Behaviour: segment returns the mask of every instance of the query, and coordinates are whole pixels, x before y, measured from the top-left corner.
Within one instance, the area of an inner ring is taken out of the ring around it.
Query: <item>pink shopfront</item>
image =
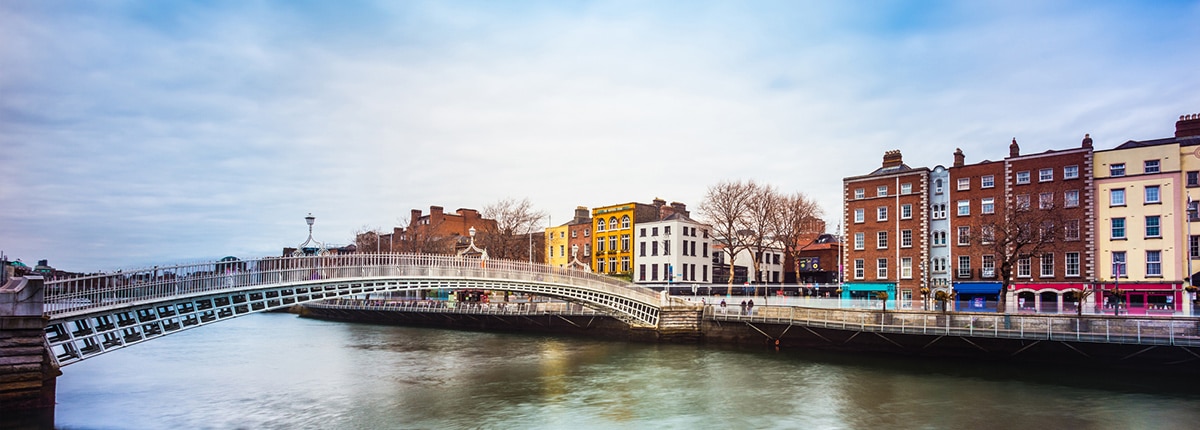
[[[1011,286],[1016,310],[1020,312],[1053,313],[1075,313],[1079,305],[1073,292],[1084,290],[1093,291],[1085,303],[1084,313],[1103,313],[1112,314],[1119,303],[1120,314],[1137,315],[1170,315],[1182,310],[1180,303],[1187,294],[1179,283],[1144,283],[1132,282],[1119,284],[1105,283],[1090,284],[1074,283],[1048,284],[1015,284]],[[1120,294],[1113,294],[1115,288]]]

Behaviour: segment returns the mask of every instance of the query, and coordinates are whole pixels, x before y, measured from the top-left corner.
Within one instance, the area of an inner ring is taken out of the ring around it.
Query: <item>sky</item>
[[[414,208],[481,209],[504,198],[529,199],[556,226],[570,219],[575,208],[664,199],[687,204],[694,218],[708,188],[722,181],[754,180],[788,193],[801,191],[821,204],[831,234],[841,217],[841,179],[878,169],[886,150],[899,149],[910,167],[949,165],[955,148],[962,148],[969,163],[1003,158],[1013,137],[1025,153],[1074,147],[1090,132],[1097,149],[1170,136],[1180,115],[1200,112],[1200,6],[1198,1],[401,1],[6,1],[0,5],[0,249],[6,257],[72,271],[112,270],[237,256],[246,259],[274,255],[307,239],[306,214],[315,216],[314,239],[333,244],[351,244],[356,231],[399,227]]]

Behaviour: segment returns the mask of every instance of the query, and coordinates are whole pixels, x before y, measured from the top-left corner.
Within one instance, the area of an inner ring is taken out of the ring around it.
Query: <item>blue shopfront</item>
[[[863,300],[868,301],[873,300],[877,300],[877,293],[883,292],[887,292],[889,297],[887,303],[888,309],[894,309],[896,305],[897,294],[896,291],[896,283],[847,283],[842,286],[841,298],[845,300]]]
[[[992,312],[996,311],[1000,292],[1003,287],[1002,283],[998,282],[955,282],[953,286],[956,296],[956,304],[955,309],[959,311],[974,312]]]

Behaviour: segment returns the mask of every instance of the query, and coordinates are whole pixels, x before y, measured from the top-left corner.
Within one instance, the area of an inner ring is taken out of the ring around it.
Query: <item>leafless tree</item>
[[[746,193],[748,197],[748,215],[745,219],[743,232],[746,240],[752,261],[752,268],[754,273],[750,279],[764,283],[770,280],[760,278],[761,266],[765,257],[765,252],[774,242],[772,231],[774,224],[773,218],[777,216],[776,212],[781,199],[776,189],[770,185],[759,185],[752,181],[747,184]]]
[[[503,259],[526,260],[537,256],[542,247],[536,244],[530,244],[533,238],[531,235],[542,230],[541,222],[547,216],[544,211],[535,210],[528,198],[518,200],[511,198],[504,198],[485,207],[480,214],[486,219],[491,219],[495,221],[494,227],[489,225],[477,234],[476,243],[488,250],[489,256]]]
[[[799,260],[798,255],[801,247],[805,245],[800,243],[801,238],[814,233],[823,233],[815,230],[815,225],[824,214],[819,205],[800,191],[789,195],[777,196],[775,209],[772,213],[770,231],[773,237],[783,244],[783,248],[788,260],[793,261],[792,271],[799,272]]]
[[[978,236],[969,238],[969,242],[977,244],[987,251],[996,256],[997,274],[1003,284],[998,299],[997,312],[1002,313],[1006,312],[1006,297],[1014,278],[1013,271],[1021,261],[1057,249],[1063,238],[1064,218],[1062,211],[1050,204],[1041,205],[1037,209],[1031,208],[1028,201],[1018,201],[993,222],[980,223]]]
[[[398,220],[399,224],[407,227],[393,229],[392,237],[394,242],[392,246],[394,251],[402,253],[434,254],[451,254],[456,238],[439,235],[440,223],[434,224],[419,224],[417,220],[403,218]]]
[[[748,247],[748,238],[745,234],[748,219],[751,215],[751,206],[752,190],[758,187],[753,181],[746,182],[738,181],[723,181],[708,188],[704,199],[699,206],[699,211],[713,228],[714,242],[723,246],[726,253],[730,256],[727,294],[731,294],[735,271],[734,266],[736,255],[742,250]]]
[[[358,252],[370,253],[381,252],[389,252],[389,250],[381,246],[382,245],[380,237],[382,235],[380,227],[374,227],[365,225],[356,230],[354,243]]]

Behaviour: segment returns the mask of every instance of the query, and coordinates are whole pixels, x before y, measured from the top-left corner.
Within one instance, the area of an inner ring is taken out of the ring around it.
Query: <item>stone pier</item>
[[[701,320],[703,313],[703,307],[695,306],[673,306],[662,308],[659,314],[659,320],[657,333],[660,341],[676,343],[686,343],[699,342],[703,337]]]
[[[14,278],[0,288],[0,428],[53,427],[56,379],[61,373],[51,356],[45,342],[45,330],[47,323],[43,310],[43,279],[39,276],[29,276],[22,278]]]

